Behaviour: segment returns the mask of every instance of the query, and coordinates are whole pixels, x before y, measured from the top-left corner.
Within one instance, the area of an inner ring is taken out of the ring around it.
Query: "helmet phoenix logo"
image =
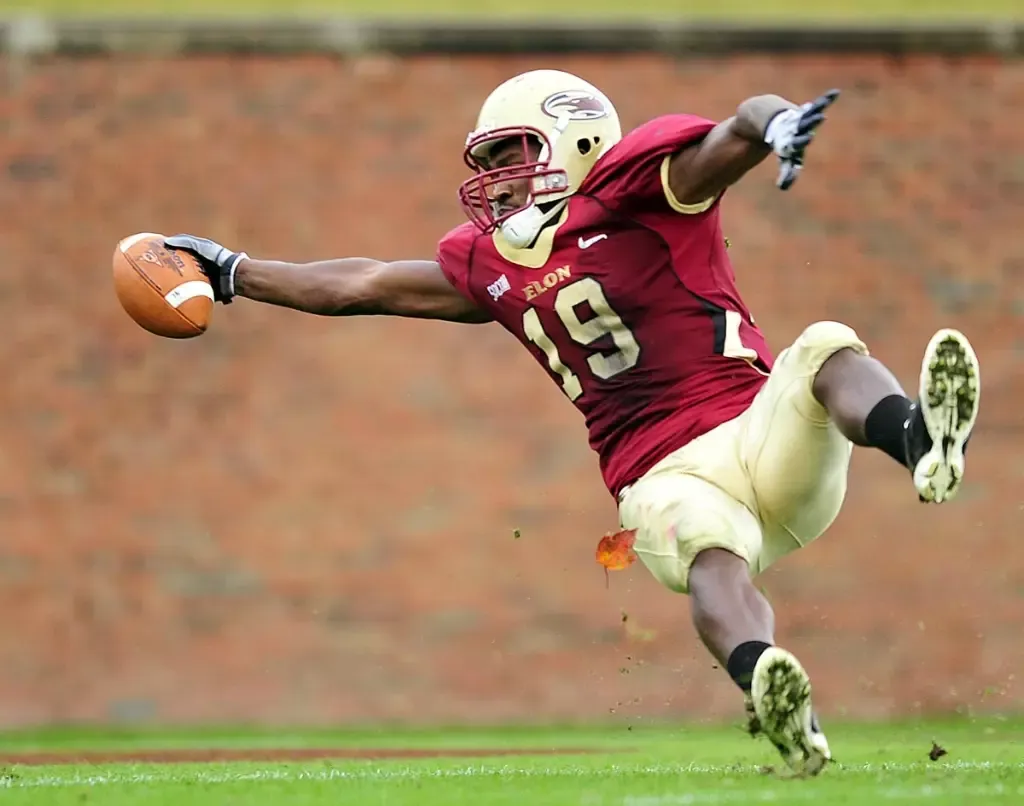
[[[543,102],[541,106],[544,113],[553,118],[567,117],[571,120],[596,120],[607,116],[608,112],[605,102],[595,94],[584,90],[566,90],[548,96]]]

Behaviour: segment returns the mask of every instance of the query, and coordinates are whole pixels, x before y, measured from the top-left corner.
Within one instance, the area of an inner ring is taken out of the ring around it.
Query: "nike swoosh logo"
[[[585,239],[581,236],[578,241],[578,245],[580,249],[586,249],[599,241],[608,237],[606,234],[599,234],[588,239]]]

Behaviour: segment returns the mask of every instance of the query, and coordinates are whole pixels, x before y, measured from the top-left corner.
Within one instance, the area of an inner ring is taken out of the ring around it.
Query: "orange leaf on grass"
[[[600,540],[596,552],[596,560],[607,570],[623,570],[635,562],[637,558],[633,548],[635,542],[636,530],[623,530],[613,534],[606,535]]]

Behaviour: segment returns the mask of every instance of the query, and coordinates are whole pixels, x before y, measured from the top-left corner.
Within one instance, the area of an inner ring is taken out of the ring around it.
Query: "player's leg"
[[[689,569],[689,588],[693,623],[704,644],[719,661],[744,694],[751,735],[766,735],[794,771],[812,775],[819,772],[831,757],[829,746],[812,707],[810,678],[794,655],[774,643],[774,614],[768,601],[752,582],[747,562],[723,549],[709,549],[699,553]]]
[[[822,364],[813,381],[813,395],[825,408],[840,431],[854,444],[878,448],[910,470],[921,500],[939,502],[950,499],[955,495],[963,475],[966,446],[977,418],[980,396],[980,375],[977,357],[967,338],[957,330],[945,329],[935,334],[927,346],[922,363],[917,400],[910,400],[888,368],[857,349],[844,348],[834,353]],[[834,323],[819,323],[820,327],[836,327]]]
[[[761,525],[750,509],[719,487],[703,479],[667,468],[641,479],[625,497],[619,510],[623,526],[637,530],[634,550],[656,578],[671,590],[690,594],[692,619],[699,637],[745,695],[752,733],[766,735],[796,772],[816,775],[830,758],[828,746],[811,708],[809,677],[792,654],[774,645],[774,614],[770,605],[751,580],[751,567],[756,567],[762,539]],[[695,446],[715,453],[722,445]]]
[[[866,347],[849,326],[822,321],[807,328],[796,341],[780,355],[764,388],[742,418],[741,455],[753,488],[763,533],[758,570],[822,535],[838,514],[843,502],[852,443],[879,447],[914,471],[919,493],[929,500],[942,500],[955,490],[963,464],[962,450],[977,414],[978,384],[977,360],[966,339],[954,331],[941,331],[929,344],[923,364],[921,382],[922,402],[918,411],[886,367],[868,356]],[[755,670],[751,695],[762,729],[778,744],[801,749],[799,742],[809,725],[814,736],[807,677],[795,658],[771,651]]]
[[[812,707],[810,678],[794,655],[774,643],[774,613],[768,601],[752,582],[746,561],[723,549],[711,549],[699,552],[690,567],[688,580],[693,623],[704,644],[719,661],[744,694],[752,735],[763,734],[771,741],[792,769],[803,774],[817,774],[831,757],[829,746]]]
[[[691,617],[695,628],[704,645],[743,690],[749,693],[753,670],[759,650],[774,643],[775,616],[767,600],[751,581],[749,566],[745,560],[725,548],[704,549],[694,559],[688,571],[688,585],[691,598]],[[737,649],[749,644],[745,651],[736,654]]]
[[[812,393],[812,382],[825,361],[843,349],[866,357],[866,348],[851,329],[831,322],[808,327],[795,343],[780,354],[766,384],[739,421],[737,452],[752,491],[753,504],[761,527],[762,541],[753,570],[762,571],[781,557],[817,539],[839,514],[845,496],[852,445]],[[744,672],[749,680],[750,703],[760,729],[796,770],[812,773],[820,770],[831,755],[812,708],[810,679],[799,660],[782,648],[754,646],[748,657],[738,653],[729,665],[739,683]],[[701,585],[695,573],[704,558],[698,558],[691,573],[691,588]]]

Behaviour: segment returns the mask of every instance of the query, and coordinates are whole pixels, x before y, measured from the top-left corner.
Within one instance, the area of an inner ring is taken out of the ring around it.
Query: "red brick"
[[[0,222],[3,409],[0,467],[0,723],[131,718],[226,721],[463,720],[739,716],[731,685],[695,642],[684,599],[660,589],[638,565],[605,581],[592,550],[616,517],[574,411],[514,341],[496,329],[385,320],[330,321],[242,302],[216,312],[210,333],[191,343],[160,341],[135,328],[115,302],[107,262],[117,238],[139,230],[197,231],[259,256],[299,259],[345,255],[431,257],[437,237],[461,218],[455,199],[463,138],[486,91],[532,59],[208,59],[48,61],[0,96]],[[1021,246],[1022,67],[992,60],[813,57],[684,60],[594,57],[546,61],[582,73],[610,92],[629,127],[667,110],[726,116],[744,96],[771,90],[804,100],[833,85],[845,89],[793,192],[779,196],[768,165],[728,195],[725,218],[745,296],[777,349],[817,318],[840,318],[862,331],[876,353],[912,385],[921,347],[936,326],[961,325],[975,338],[985,370],[985,407],[962,499],[941,510],[918,506],[905,475],[880,456],[857,455],[848,506],[829,535],[764,576],[779,611],[779,639],[798,649],[816,678],[823,710],[879,717],[931,710],[1019,708],[1024,572],[1018,565],[1023,454],[1019,349]]]

